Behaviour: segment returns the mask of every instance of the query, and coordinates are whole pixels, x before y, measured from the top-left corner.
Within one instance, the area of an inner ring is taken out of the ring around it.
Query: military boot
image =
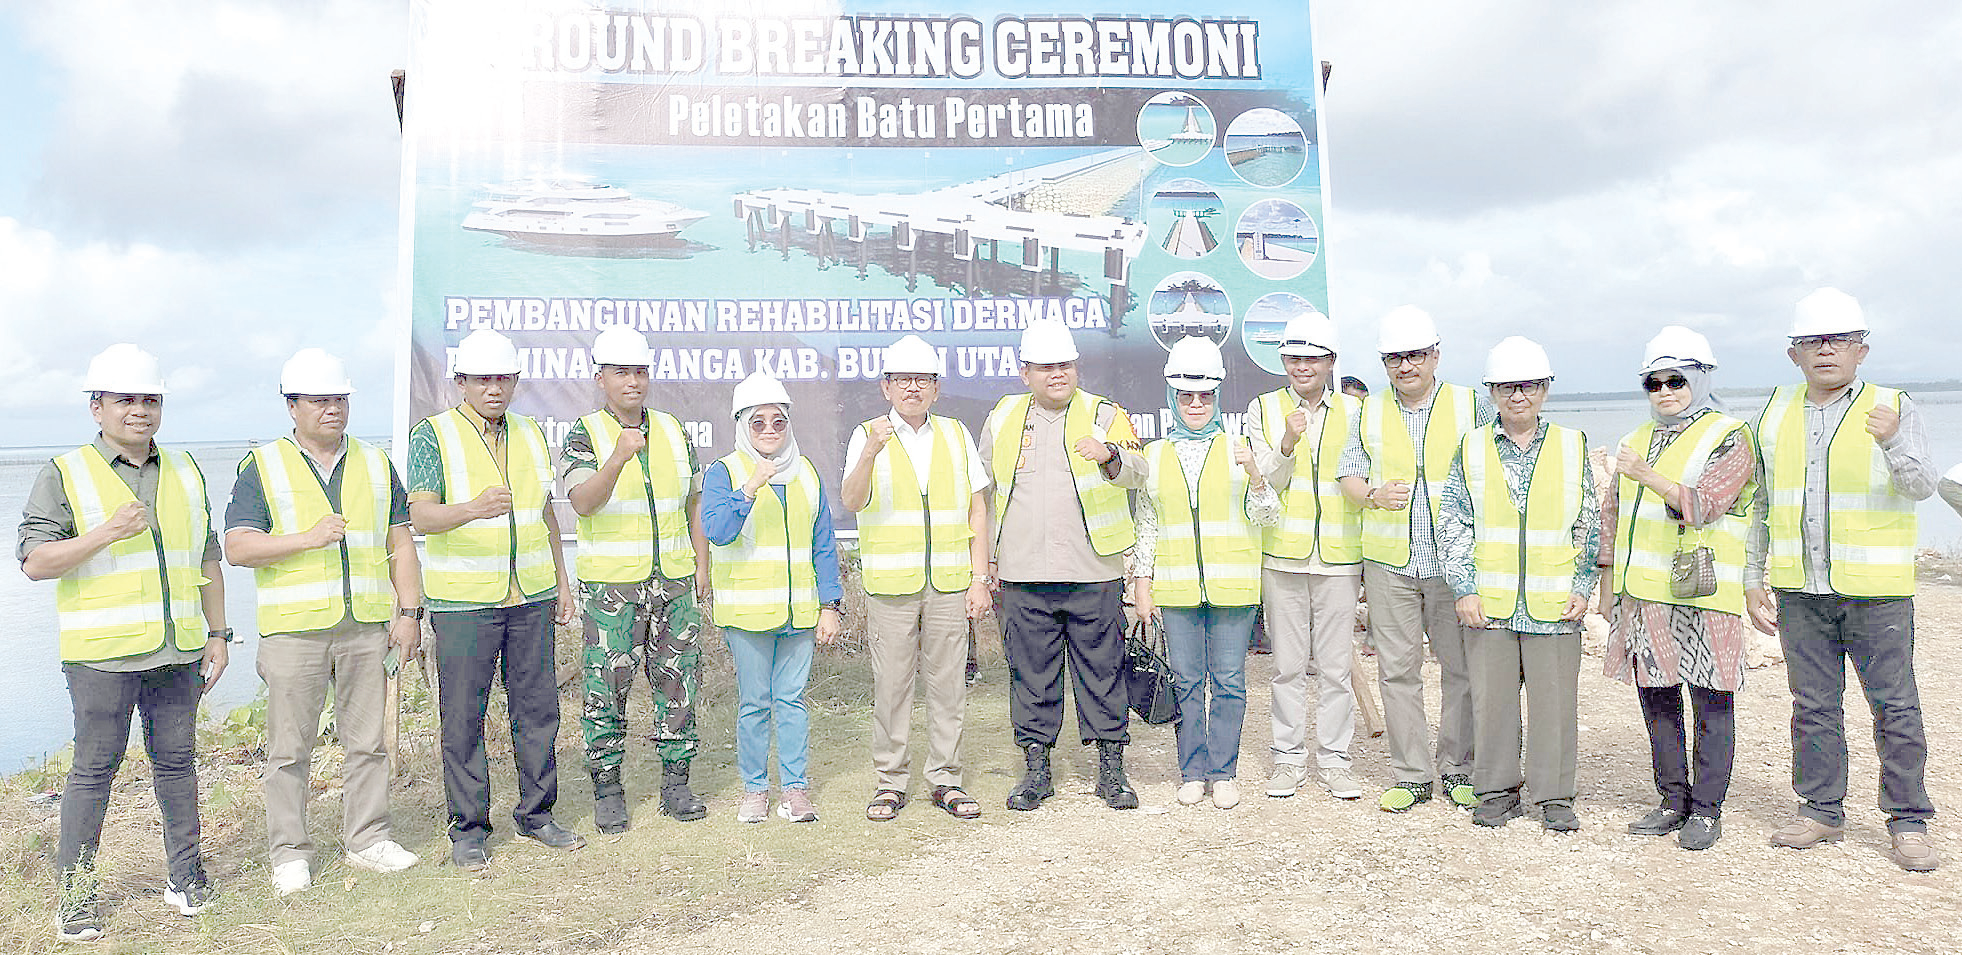
[[[703,819],[707,813],[706,804],[691,790],[689,782],[689,760],[683,759],[663,762],[663,780],[661,788],[661,812],[683,822]]]
[[[1125,744],[1119,741],[1098,740],[1099,758],[1098,779],[1096,793],[1112,809],[1136,809],[1139,804],[1137,794],[1128,781],[1123,766],[1123,752]]]
[[[1028,743],[1023,746],[1026,766],[1025,775],[1009,794],[1006,803],[1008,810],[1029,811],[1038,808],[1043,801],[1054,794],[1050,761],[1050,744]]]
[[[592,773],[595,795],[594,823],[600,832],[610,834],[625,832],[630,826],[630,816],[625,803],[620,767],[614,766],[596,770]]]

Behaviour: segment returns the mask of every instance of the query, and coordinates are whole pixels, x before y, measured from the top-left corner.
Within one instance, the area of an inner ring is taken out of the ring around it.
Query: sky
[[[1400,303],[1427,308],[1445,331],[1443,377],[1475,382],[1491,343],[1521,333],[1547,346],[1562,391],[1631,390],[1640,344],[1666,323],[1689,324],[1711,338],[1723,387],[1766,387],[1796,378],[1782,348],[1794,301],[1816,286],[1836,285],[1860,297],[1874,330],[1866,376],[1881,383],[1956,379],[1956,263],[1962,249],[1962,6],[1926,0],[1796,0],[1774,4],[1601,0],[1325,0],[1313,4],[1319,57],[1335,63],[1326,103],[1331,311],[1353,352],[1372,349],[1377,318]],[[165,440],[223,440],[280,433],[289,425],[275,396],[278,365],[299,347],[322,346],[348,359],[355,382],[354,432],[386,435],[399,313],[397,233],[400,143],[387,74],[407,63],[408,4],[402,0],[0,0],[0,331],[0,446],[69,444],[92,431],[79,387],[88,356],[115,341],[135,340],[160,356],[171,387]]]

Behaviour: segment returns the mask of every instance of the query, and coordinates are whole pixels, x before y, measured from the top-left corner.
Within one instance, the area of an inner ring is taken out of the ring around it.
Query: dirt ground
[[[1034,813],[1008,813],[1001,802],[1021,769],[1004,725],[970,719],[969,785],[987,812],[981,824],[954,824],[917,795],[895,824],[931,831],[919,852],[872,873],[817,874],[811,887],[742,914],[646,924],[614,951],[621,953],[719,952],[1198,953],[1255,951],[1364,953],[1384,951],[1575,952],[1936,953],[1962,951],[1962,850],[1949,815],[1962,801],[1953,733],[1962,723],[1962,567],[1926,566],[1917,612],[1921,697],[1930,743],[1928,785],[1943,816],[1932,830],[1949,864],[1938,874],[1907,874],[1888,860],[1884,821],[1877,811],[1871,720],[1853,684],[1846,722],[1852,754],[1848,833],[1843,842],[1803,852],[1772,848],[1765,836],[1791,816],[1789,706],[1782,664],[1773,657],[1751,672],[1737,709],[1737,761],[1718,846],[1703,853],[1685,852],[1672,840],[1629,836],[1623,827],[1655,804],[1645,738],[1632,689],[1601,677],[1598,644],[1584,657],[1580,702],[1580,832],[1545,834],[1531,815],[1497,831],[1474,827],[1468,814],[1435,801],[1400,816],[1378,811],[1373,797],[1389,779],[1382,739],[1359,739],[1353,751],[1366,798],[1345,803],[1313,788],[1287,799],[1266,798],[1269,656],[1249,657],[1249,704],[1239,772],[1247,798],[1237,810],[1178,806],[1172,729],[1134,723],[1130,773],[1145,805],[1135,812],[1111,812],[1091,795],[1094,750],[1059,746],[1059,796]],[[839,774],[819,790],[826,826],[843,838],[870,825],[859,813],[870,787],[870,772]],[[977,689],[974,709],[1000,712],[1005,674],[997,665]],[[773,819],[754,836],[763,855],[783,824]],[[1435,665],[1426,702],[1435,710]]]

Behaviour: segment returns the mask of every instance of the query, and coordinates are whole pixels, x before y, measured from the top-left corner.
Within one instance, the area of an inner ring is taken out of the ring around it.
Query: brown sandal
[[[981,815],[980,804],[957,786],[936,786],[931,793],[932,802],[935,806],[960,819],[975,819]]]
[[[881,822],[893,820],[907,802],[907,795],[901,791],[889,790],[878,790],[868,805],[866,812],[868,820]]]

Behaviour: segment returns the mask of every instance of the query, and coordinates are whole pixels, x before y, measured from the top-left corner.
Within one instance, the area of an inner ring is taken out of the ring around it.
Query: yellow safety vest
[[[737,539],[726,545],[711,544],[714,624],[755,633],[771,632],[786,626],[801,630],[816,626],[819,610],[815,572],[813,527],[821,492],[816,471],[807,458],[800,456],[782,501],[769,484],[760,489]],[[720,459],[738,492],[756,470],[751,456],[739,450]]]
[[[1278,525],[1266,529],[1263,550],[1266,555],[1287,559],[1317,559],[1326,564],[1353,564],[1362,560],[1362,509],[1341,492],[1338,478],[1340,457],[1360,405],[1357,398],[1337,392],[1330,394],[1320,433],[1310,448],[1306,434],[1296,448],[1296,464],[1287,488],[1278,488],[1283,508]],[[1300,403],[1292,388],[1284,388],[1261,395],[1257,400],[1260,408],[1264,439],[1278,454],[1286,428],[1286,418]]]
[[[60,654],[64,662],[94,662],[135,657],[171,646],[183,651],[201,650],[208,641],[200,588],[208,582],[202,567],[210,520],[204,479],[189,453],[158,448],[159,480],[153,515],[161,534],[149,528],[104,548],[59,578],[56,593]],[[107,522],[123,505],[138,499],[92,443],[54,458],[79,536]]]
[[[1624,474],[1617,478],[1617,537],[1612,581],[1615,593],[1650,601],[1683,605],[1741,615],[1745,610],[1743,592],[1745,538],[1750,487],[1741,492],[1732,511],[1701,528],[1686,528],[1669,516],[1663,498]],[[1743,421],[1710,410],[1696,418],[1664,449],[1652,466],[1665,478],[1694,488],[1716,449],[1734,432],[1749,440],[1749,431]],[[1670,567],[1675,553],[1700,546],[1711,548],[1718,589],[1710,596],[1687,599],[1672,596]],[[1622,439],[1625,445],[1645,454],[1652,443],[1655,426],[1652,420]]]
[[[1097,425],[1098,412],[1108,404],[1120,418],[1125,413],[1120,406],[1078,388],[1065,413],[1064,454],[1069,465],[1089,541],[1095,553],[1109,558],[1131,548],[1137,539],[1128,504],[1128,492],[1105,478],[1100,466],[1074,453],[1075,442],[1085,436],[1106,442],[1108,430]],[[1002,397],[989,417],[996,524],[995,542],[999,551],[1001,529],[1014,486],[1019,458],[1025,453],[1040,453],[1023,445],[1027,416],[1033,400],[1029,393]]]
[[[1403,480],[1415,489],[1420,463],[1393,388],[1361,401],[1360,424],[1362,445],[1370,455],[1370,484],[1379,487],[1391,480]],[[1468,387],[1440,383],[1435,396],[1424,441],[1422,465],[1426,494],[1434,520],[1440,509],[1442,488],[1449,475],[1450,462],[1463,437],[1476,425],[1476,394]],[[1362,557],[1390,567],[1402,567],[1410,562],[1409,508],[1395,510],[1372,508],[1361,512]]]
[[[271,534],[284,535],[308,531],[330,512],[346,518],[345,536],[338,546],[307,550],[254,570],[260,632],[265,635],[326,630],[340,623],[349,614],[362,623],[388,622],[395,603],[389,571],[387,543],[392,492],[392,467],[384,453],[350,436],[346,440],[339,501],[329,501],[325,484],[295,442],[289,436],[257,448],[240,461],[240,469],[255,462],[271,519]]]
[[[921,593],[930,579],[935,591],[950,594],[967,589],[974,578],[970,545],[974,537],[969,517],[974,492],[964,430],[958,422],[942,416],[929,416],[932,447],[927,488],[920,489],[915,467],[901,441],[894,437],[874,461],[870,500],[858,517],[860,555],[863,581],[868,593],[884,596],[906,596]],[[869,436],[872,420],[861,425]]]
[[[1463,470],[1474,519],[1475,541],[1473,559],[1478,589],[1487,618],[1508,619],[1518,606],[1523,585],[1526,612],[1533,620],[1558,623],[1570,598],[1579,550],[1573,541],[1573,527],[1581,512],[1584,482],[1590,479],[1582,432],[1550,424],[1534,463],[1527,490],[1524,519],[1512,500],[1495,443],[1496,425],[1485,425],[1470,431],[1461,442]]]
[[[1899,409],[1903,392],[1861,382],[1827,450],[1827,515],[1828,584],[1833,592],[1848,597],[1903,597],[1915,593],[1914,552],[1917,540],[1915,502],[1896,492],[1883,452],[1865,427],[1868,414],[1881,403]],[[1805,386],[1787,385],[1777,388],[1757,422],[1764,481],[1769,493],[1767,583],[1778,590],[1801,590],[1805,585],[1803,518],[1807,472],[1807,432],[1804,416]]]
[[[551,460],[542,431],[531,418],[514,413],[504,414],[507,470],[500,470],[475,422],[455,408],[429,417],[442,460],[445,504],[466,503],[491,486],[506,486],[512,493],[512,511],[504,516],[471,521],[445,533],[427,535],[423,577],[428,597],[454,602],[493,605],[503,602],[511,592],[511,575],[516,572],[518,587],[525,596],[550,591],[556,580],[549,532],[542,515],[552,488]]]
[[[1199,503],[1196,513],[1191,504],[1191,490],[1172,441],[1156,440],[1144,449],[1148,466],[1145,491],[1158,516],[1158,540],[1152,580],[1153,600],[1163,607],[1221,606],[1242,607],[1259,604],[1261,592],[1261,528],[1248,519],[1245,509],[1250,486],[1245,470],[1231,461],[1231,447],[1237,438],[1221,434],[1213,436],[1199,478]]]
[[[677,420],[668,413],[645,409],[648,442],[645,450],[629,459],[620,472],[607,502],[592,514],[578,517],[575,571],[580,581],[599,583],[635,583],[650,579],[655,574],[655,554],[660,554],[659,574],[670,581],[691,578],[696,571],[696,556],[689,530],[686,502],[689,474],[686,438]],[[598,461],[608,461],[623,431],[618,421],[603,408],[580,418]]]

